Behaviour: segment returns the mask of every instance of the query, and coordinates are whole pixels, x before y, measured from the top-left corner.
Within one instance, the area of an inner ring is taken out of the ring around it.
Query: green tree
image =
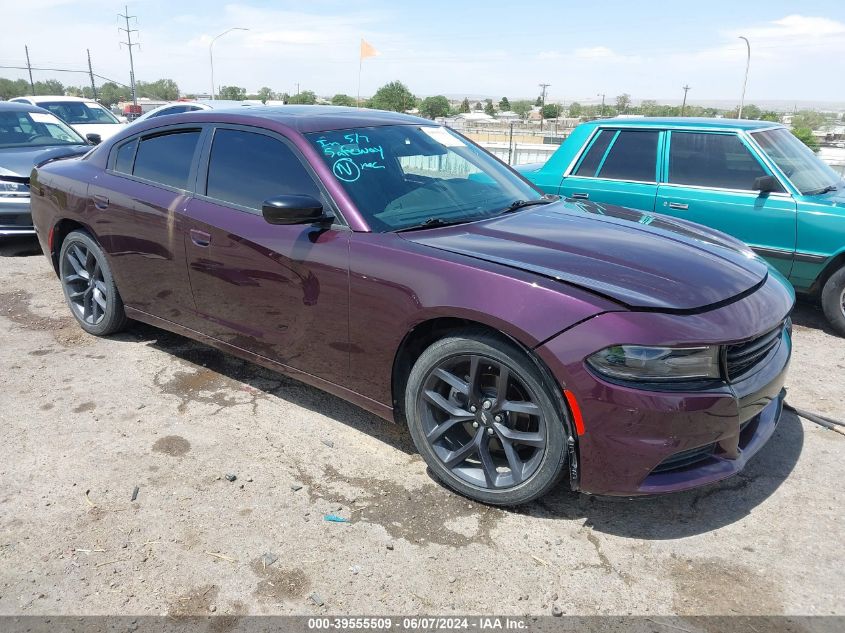
[[[127,101],[131,99],[131,91],[129,87],[119,85],[113,82],[107,82],[98,88],[97,93],[98,99],[104,106],[109,107],[116,104],[121,101]],[[83,86],[83,93],[88,96]],[[88,91],[91,91],[89,86]]]
[[[171,101],[178,99],[180,95],[178,85],[171,79],[159,79],[153,82],[146,82],[140,81],[136,82],[136,92],[138,97]]]
[[[356,99],[346,94],[339,93],[334,95],[331,100],[332,105],[339,106],[349,106],[351,107],[356,105]]]
[[[379,88],[370,100],[368,104],[370,108],[400,112],[403,112],[413,107],[415,103],[415,97],[403,83],[399,80],[390,82]]]
[[[483,110],[483,106],[481,102],[477,100],[473,107],[473,110],[476,111],[481,111]]]
[[[488,98],[485,103],[484,108],[484,113],[490,116],[495,116],[495,111],[492,100]]]
[[[274,100],[276,97],[276,95],[271,88],[265,86],[260,88],[257,94],[257,98],[263,103],[265,103],[269,100]]]
[[[220,90],[217,96],[220,99],[241,101],[246,99],[246,89],[238,86],[223,86]]]
[[[460,109],[459,108],[460,113],[469,113],[470,111],[470,104],[468,98],[465,97],[461,104]]]
[[[766,111],[762,112],[759,118],[764,121],[780,122],[780,116],[777,112],[773,111]]]
[[[561,109],[560,105],[556,104],[546,104],[542,109],[542,115],[543,119],[549,119],[558,118],[561,113]]]
[[[54,79],[48,79],[50,80],[38,81],[35,82],[35,95],[64,95],[64,87],[62,83]]]
[[[450,107],[448,99],[444,96],[439,95],[423,99],[419,106],[420,114],[425,117],[432,119],[448,116],[450,112]]]
[[[569,104],[569,116],[574,117],[578,117],[582,115],[583,109],[582,105],[576,101]]]
[[[511,103],[511,110],[517,114],[522,118],[525,118],[527,114],[531,111],[532,107],[532,103],[527,100],[519,100]]]
[[[0,99],[5,100],[26,95],[31,91],[29,83],[23,79],[13,80],[2,78],[0,78]]]
[[[625,113],[631,105],[631,98],[628,93],[624,93],[615,97],[616,106],[617,113]]]
[[[308,90],[306,90],[290,97],[287,102],[290,104],[311,105],[317,104],[316,103],[317,98],[315,92]]]
[[[792,128],[806,128],[812,130],[820,129],[825,123],[825,117],[821,113],[811,110],[803,110],[798,112],[793,116],[792,123]]]
[[[534,106],[537,107],[541,107],[543,104],[543,100],[542,96],[538,96],[534,103]]]
[[[792,128],[793,135],[806,145],[806,146],[816,153],[819,149],[819,141],[814,137],[810,128],[802,127]]]
[[[511,105],[507,97],[502,97],[498,105],[500,112],[506,112],[511,111]]]

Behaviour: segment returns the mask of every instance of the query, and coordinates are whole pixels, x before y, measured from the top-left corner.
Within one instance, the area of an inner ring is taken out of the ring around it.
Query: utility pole
[[[540,120],[540,132],[543,128],[543,110],[545,105],[546,89],[552,84],[544,83],[540,83],[538,87],[541,87],[541,97]]]
[[[29,78],[33,96],[35,95],[35,88],[33,80],[32,71],[29,54],[28,49],[28,45],[25,45],[25,49],[27,62],[27,67],[29,75]]]
[[[602,117],[604,116],[605,98],[605,93],[601,93],[596,96],[601,96],[601,105],[600,116]]]
[[[119,27],[119,31],[125,32],[128,40],[120,43],[127,46],[129,51],[130,65],[130,86],[133,105],[137,106],[137,97],[135,79],[132,46],[139,46],[139,43],[133,43],[131,37],[132,32],[138,32],[137,29],[130,29],[130,19],[136,19],[136,16],[130,16],[128,10],[128,6],[125,6],[125,14],[118,14],[118,17],[124,18],[126,23],[126,28]]]
[[[680,116],[684,116],[686,102],[687,100],[687,94],[691,86],[685,85],[681,88],[684,90],[684,94],[681,111]]]
[[[745,41],[747,48],[747,59],[744,80],[740,104],[738,113],[737,118],[741,120],[744,104],[745,94],[746,90],[749,71],[751,53],[749,40],[744,36],[739,36],[739,39],[743,39]]]
[[[87,54],[89,71],[89,75],[92,89],[93,98],[96,102],[97,98],[97,92],[93,73],[90,53],[90,49],[85,49],[87,50]]]

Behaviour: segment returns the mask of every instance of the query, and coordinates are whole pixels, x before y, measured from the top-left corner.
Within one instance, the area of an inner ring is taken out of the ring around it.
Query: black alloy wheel
[[[558,410],[548,392],[547,381],[532,360],[514,345],[486,335],[471,338],[451,337],[437,342],[423,353],[412,371],[406,401],[410,429],[418,449],[439,479],[459,492],[483,502],[506,505],[525,502],[542,494],[557,481],[565,460],[566,432]]]

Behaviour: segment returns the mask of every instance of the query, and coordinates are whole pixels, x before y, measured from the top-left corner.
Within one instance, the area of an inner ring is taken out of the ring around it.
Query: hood
[[[86,134],[93,133],[100,135],[102,141],[110,137],[125,129],[125,124],[73,124],[71,127],[85,138]]]
[[[531,272],[577,286],[609,298],[631,308],[671,311],[692,311],[727,302],[754,289],[765,281],[768,273],[767,265],[740,242],[710,229],[664,216],[611,206],[562,201],[486,220],[462,225],[399,234],[408,240],[435,248]]]
[[[35,166],[54,159],[85,154],[91,149],[91,145],[63,145],[59,146],[17,147],[0,149],[0,177],[5,176],[28,179],[32,170]]]

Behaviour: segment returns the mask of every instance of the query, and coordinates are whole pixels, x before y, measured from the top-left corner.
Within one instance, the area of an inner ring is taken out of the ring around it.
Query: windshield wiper
[[[397,229],[393,232],[402,232],[442,227],[466,223],[472,220],[469,219],[451,220],[447,220],[437,217],[430,217],[420,223]]]
[[[825,187],[815,191],[809,194],[804,195],[820,195],[838,190],[838,186],[836,184],[832,184]]]
[[[556,195],[546,195],[541,198],[533,200],[517,200],[512,203],[501,211],[499,215],[510,213],[529,206],[549,204],[560,199],[560,197]]]

